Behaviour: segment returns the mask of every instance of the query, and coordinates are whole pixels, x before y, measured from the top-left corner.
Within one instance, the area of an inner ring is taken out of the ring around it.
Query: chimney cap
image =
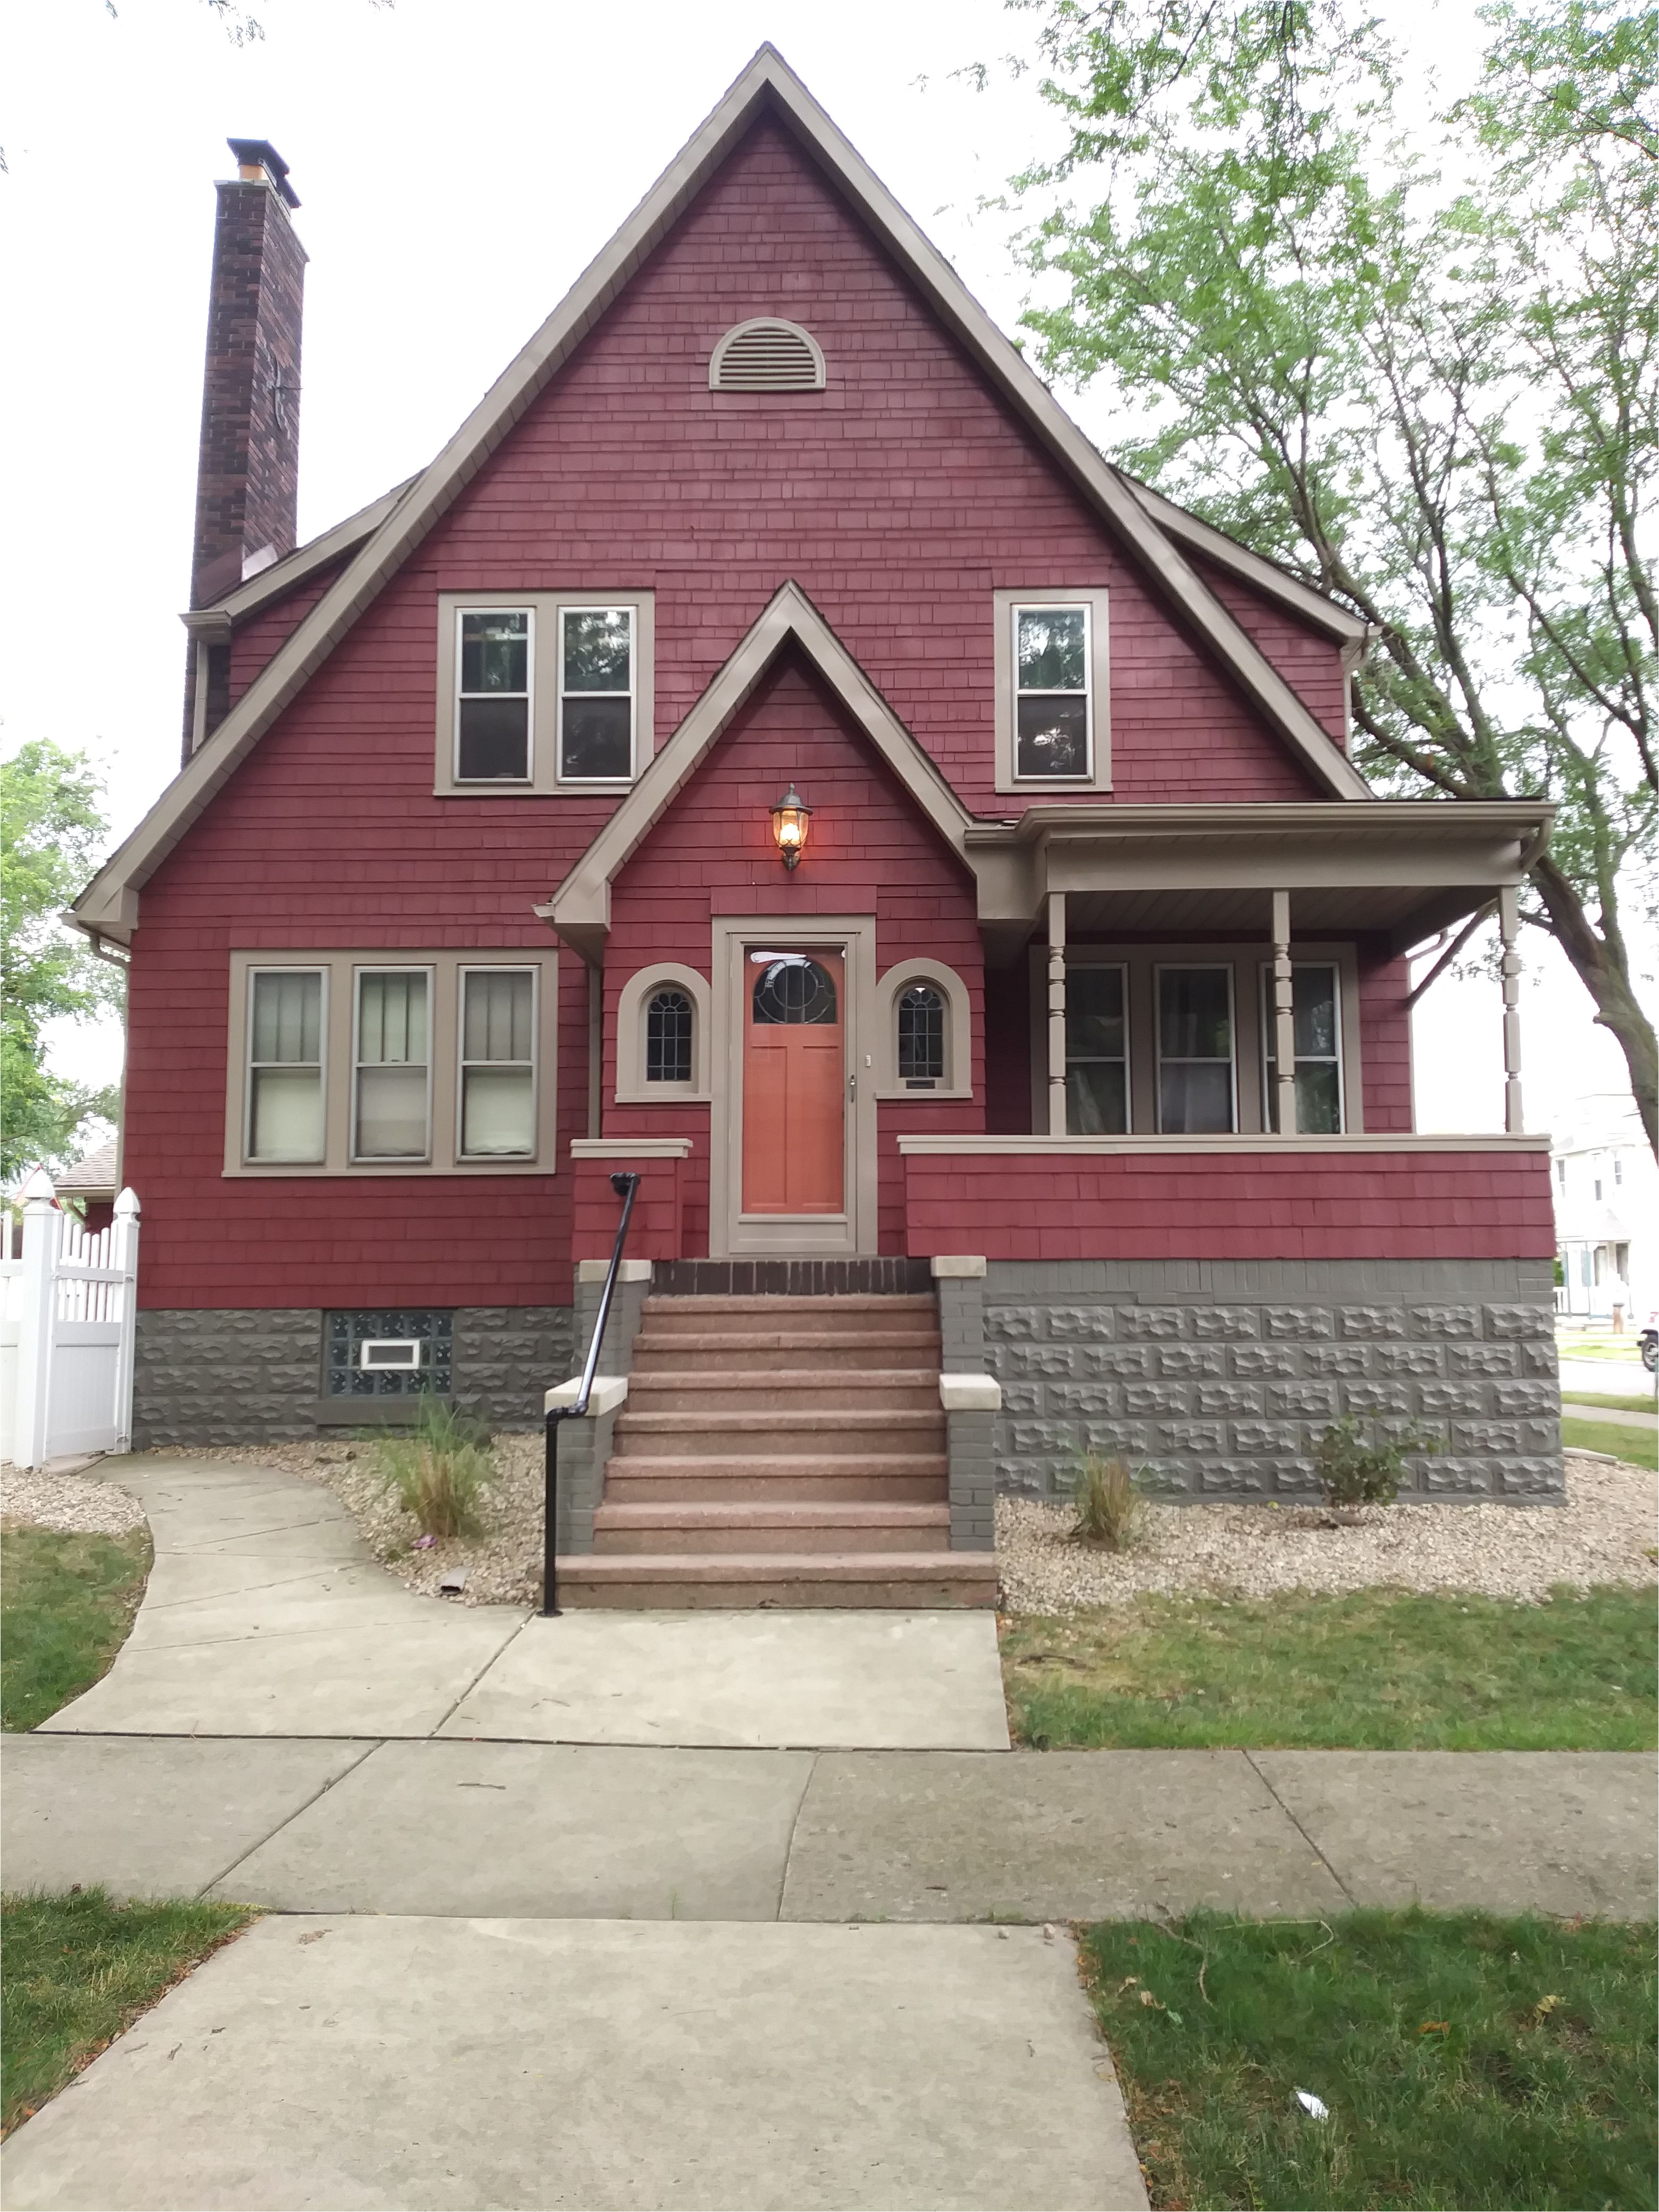
[[[296,209],[301,204],[297,195],[288,183],[289,166],[266,139],[228,138],[227,144],[241,167],[263,168],[289,207]]]

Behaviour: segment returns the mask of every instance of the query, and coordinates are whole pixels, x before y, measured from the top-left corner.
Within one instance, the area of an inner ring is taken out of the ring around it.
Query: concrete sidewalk
[[[627,2212],[787,2207],[1031,2208],[1032,2212],[1132,2212],[1147,2202],[1109,2061],[1079,1984],[1075,1949],[1063,1932],[982,1928],[832,1928],[394,1917],[263,1921],[175,1989],[0,2150],[0,2179],[10,2212],[344,2212],[344,2208],[627,2208]]]
[[[984,1611],[580,1612],[545,1620],[512,1607],[469,1608],[411,1594],[373,1560],[345,1510],[325,1486],[275,1470],[184,1460],[107,1462],[105,1471],[139,1498],[151,1524],[155,1562],[130,1638],[103,1680],[43,1724],[46,1733],[210,1737],[421,1738],[437,1734],[532,1742],[1006,1749],[1009,1742],[994,1616]]]
[[[296,1743],[33,1735],[6,1739],[0,1751],[4,1859],[11,1887],[103,1882],[122,1896],[210,1893],[291,1912],[790,1922],[1035,1920],[1154,1916],[1206,1906],[1265,1917],[1405,1904],[1641,1918],[1655,1910],[1654,1758],[1642,1753],[1389,1753],[1333,1752],[809,1753],[472,1742]]]

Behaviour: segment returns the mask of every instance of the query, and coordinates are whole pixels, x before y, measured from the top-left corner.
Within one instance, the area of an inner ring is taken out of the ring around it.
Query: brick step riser
[[[744,1472],[712,1462],[707,1471],[688,1468],[684,1461],[665,1462],[659,1469],[647,1459],[609,1462],[605,1493],[607,1502],[634,1504],[671,1502],[678,1504],[776,1504],[795,1503],[849,1505],[862,1503],[892,1504],[941,1503],[948,1497],[948,1478],[942,1473],[872,1474],[860,1469],[844,1474]]]
[[[681,1371],[692,1362],[727,1371],[768,1372],[802,1367],[855,1372],[873,1369],[927,1370],[936,1375],[941,1368],[941,1346],[937,1335],[896,1336],[869,1346],[854,1340],[792,1335],[781,1342],[734,1337],[635,1338],[630,1374],[635,1378],[662,1371]]]
[[[607,1555],[717,1554],[720,1555],[815,1553],[881,1554],[949,1551],[949,1528],[860,1528],[839,1524],[821,1528],[771,1527],[760,1523],[746,1528],[725,1523],[708,1528],[687,1528],[673,1522],[654,1527],[606,1527],[595,1516],[594,1553]]]
[[[560,1600],[564,1609],[649,1610],[658,1612],[687,1610],[793,1610],[813,1609],[935,1611],[993,1607],[996,1601],[994,1589],[986,1595],[951,1583],[935,1584],[919,1579],[875,1581],[860,1584],[821,1584],[781,1577],[775,1584],[731,1586],[691,1583],[678,1584],[652,1583],[599,1588],[572,1583],[568,1573],[561,1573]]]
[[[710,1425],[689,1425],[697,1416],[670,1415],[637,1417],[662,1424],[643,1431],[616,1424],[616,1457],[633,1463],[661,1457],[714,1459],[727,1462],[803,1455],[846,1459],[856,1466],[867,1456],[885,1458],[912,1452],[938,1456],[945,1449],[943,1419],[902,1414],[878,1416],[872,1425],[817,1425],[784,1419],[744,1426],[742,1416],[730,1416],[727,1426],[716,1413]]]
[[[756,1375],[752,1382],[689,1376],[682,1370],[678,1376],[631,1376],[628,1404],[631,1414],[744,1413],[765,1413],[793,1425],[809,1425],[852,1410],[865,1414],[939,1411],[938,1378],[898,1382],[875,1376],[786,1376]]]
[[[645,1300],[641,1312],[641,1329],[651,1333],[706,1334],[763,1329],[811,1329],[828,1334],[867,1334],[938,1328],[938,1310],[933,1298],[836,1298],[822,1300],[781,1298],[700,1298]]]

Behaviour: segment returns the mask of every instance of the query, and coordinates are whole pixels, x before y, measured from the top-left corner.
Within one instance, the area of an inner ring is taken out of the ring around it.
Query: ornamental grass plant
[[[437,1540],[477,1534],[478,1501],[494,1477],[488,1434],[446,1401],[422,1393],[416,1423],[402,1434],[376,1439],[377,1471],[425,1534]]]
[[[1145,1503],[1136,1475],[1121,1455],[1108,1456],[1091,1451],[1082,1455],[1072,1492],[1075,1516],[1071,1534],[1073,1540],[1115,1552],[1127,1551],[1136,1542],[1145,1524]]]

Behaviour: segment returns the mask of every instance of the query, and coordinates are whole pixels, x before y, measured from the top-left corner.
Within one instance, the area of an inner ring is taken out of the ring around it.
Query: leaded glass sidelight
[[[529,1158],[534,1152],[534,978],[531,970],[472,969],[462,975],[461,1067],[461,1152],[464,1158]]]
[[[531,775],[530,742],[532,616],[529,611],[462,611],[459,613],[459,639],[455,777],[457,781],[524,781]]]
[[[898,1075],[901,1082],[911,1088],[936,1088],[945,1074],[945,1003],[942,992],[931,982],[918,981],[899,994],[896,1006]]]
[[[247,1158],[251,1161],[301,1163],[323,1160],[325,1123],[323,1074],[324,981],[321,970],[256,970],[251,979]]]
[[[567,608],[561,611],[559,696],[559,775],[565,781],[625,781],[633,775],[635,666],[635,611],[631,607]]]
[[[429,1150],[429,1088],[428,1018],[430,978],[426,969],[358,970],[353,1139],[353,1155],[359,1159],[424,1159]]]
[[[693,1079],[693,1038],[694,1007],[689,996],[682,990],[666,988],[653,994],[646,1009],[646,1082],[690,1085]]]
[[[1015,768],[1018,776],[1036,778],[1088,777],[1091,766],[1091,732],[1090,609],[1077,605],[1014,607]]]

